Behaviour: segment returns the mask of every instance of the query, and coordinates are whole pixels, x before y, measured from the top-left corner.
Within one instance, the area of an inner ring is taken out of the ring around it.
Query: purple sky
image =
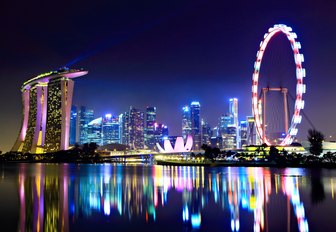
[[[298,36],[305,59],[307,93],[304,97],[306,104],[305,112],[318,130],[322,131],[327,137],[336,136],[334,118],[336,111],[333,102],[336,97],[335,85],[336,43],[336,2],[329,0],[316,2],[312,0],[250,1],[197,0],[189,1],[178,0],[162,1],[76,1],[5,1],[0,3],[0,19],[2,32],[0,38],[0,77],[2,82],[0,94],[1,115],[0,128],[0,150],[5,151],[9,150],[13,144],[19,131],[22,113],[20,86],[26,80],[41,73],[56,69],[77,60],[71,67],[88,69],[89,75],[76,79],[74,97],[74,104],[82,104],[94,109],[97,117],[104,113],[120,114],[128,109],[130,105],[145,109],[146,105],[156,106],[159,121],[168,125],[172,135],[179,135],[181,125],[181,107],[195,100],[200,101],[202,116],[214,127],[220,115],[228,111],[228,99],[236,96],[239,100],[239,111],[241,120],[251,112],[251,81],[256,52],[265,32],[274,24],[281,23],[291,26]],[[263,67],[265,73],[282,73],[272,79],[291,80],[294,87],[295,76],[288,77],[293,70],[282,72],[275,71],[275,67],[291,67],[294,61],[285,57],[292,57],[289,42],[279,36],[266,51],[270,54],[285,54],[281,56],[269,55]],[[305,137],[309,125],[303,117],[303,124],[299,126],[299,137]]]

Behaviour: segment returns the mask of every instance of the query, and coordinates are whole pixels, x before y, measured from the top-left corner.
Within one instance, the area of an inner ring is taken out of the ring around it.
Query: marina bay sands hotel
[[[69,142],[70,113],[71,109],[74,83],[72,79],[81,76],[86,75],[88,71],[73,69],[63,68],[57,71],[53,71],[39,75],[25,82],[22,86],[21,90],[22,94],[23,112],[23,117],[21,129],[18,137],[12,149],[12,151],[22,152],[39,153],[51,152],[68,149]]]

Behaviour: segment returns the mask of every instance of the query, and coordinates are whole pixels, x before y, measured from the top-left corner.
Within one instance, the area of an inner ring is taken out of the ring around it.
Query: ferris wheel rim
[[[256,60],[254,64],[254,71],[252,77],[252,109],[254,117],[258,135],[267,145],[271,145],[266,135],[264,136],[265,131],[262,129],[260,117],[261,115],[258,108],[259,106],[258,93],[259,73],[264,53],[269,42],[273,36],[279,33],[285,34],[290,43],[293,52],[296,69],[296,95],[294,108],[294,112],[291,118],[291,123],[286,132],[285,138],[283,140],[280,145],[282,146],[291,144],[298,131],[297,125],[301,123],[302,115],[301,117],[300,112],[304,107],[304,102],[302,97],[305,92],[305,86],[303,83],[303,79],[305,76],[305,69],[301,66],[304,61],[303,54],[299,51],[301,48],[301,44],[297,41],[297,37],[296,33],[292,32],[292,28],[289,27],[283,24],[276,24],[268,30],[260,44],[260,47],[258,51],[256,56]]]

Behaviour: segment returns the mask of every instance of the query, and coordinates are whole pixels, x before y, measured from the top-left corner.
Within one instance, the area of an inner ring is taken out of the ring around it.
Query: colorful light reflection
[[[214,204],[220,206],[221,210],[229,213],[230,218],[223,218],[223,226],[227,225],[232,231],[239,231],[244,223],[241,211],[245,211],[253,217],[253,224],[249,225],[251,230],[258,231],[267,231],[270,227],[268,219],[273,213],[266,210],[270,203],[271,195],[282,195],[286,197],[288,203],[287,208],[294,211],[298,230],[302,232],[309,231],[309,225],[305,210],[304,203],[301,199],[299,187],[304,180],[304,174],[301,169],[287,169],[280,175],[275,175],[267,168],[230,168],[208,169],[201,167],[176,167],[162,166],[138,167],[104,164],[73,167],[69,165],[56,166],[57,173],[46,173],[49,167],[45,165],[39,165],[35,175],[28,175],[31,170],[26,170],[25,165],[21,166],[18,182],[18,194],[20,201],[20,230],[65,230],[69,229],[69,223],[73,223],[79,216],[87,218],[97,214],[106,217],[125,217],[129,219],[142,218],[147,223],[154,223],[158,219],[159,208],[163,209],[169,204],[178,204],[168,200],[172,192],[178,193],[182,198],[181,206],[176,222],[180,218],[185,226],[196,229],[202,229],[203,218],[208,216],[204,213],[207,207]]]

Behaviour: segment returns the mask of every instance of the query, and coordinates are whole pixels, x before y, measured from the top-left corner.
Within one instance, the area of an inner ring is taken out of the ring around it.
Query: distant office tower
[[[229,107],[229,112],[232,116],[233,117],[233,121],[230,123],[232,124],[237,127],[238,127],[238,99],[236,98],[232,98],[228,101],[230,102]]]
[[[102,117],[98,117],[100,118],[97,118],[88,123],[87,128],[87,142],[85,143],[95,143],[100,146],[103,145],[102,142]]]
[[[154,128],[155,126],[154,132],[155,144],[158,143],[162,143],[164,139],[167,139],[169,135],[169,131],[167,126],[163,124],[161,124],[155,123]]]
[[[187,135],[191,135],[191,116],[190,107],[188,106],[184,106],[182,110],[183,110],[182,115],[182,135],[183,139],[186,139],[187,137]]]
[[[229,113],[233,116],[233,121],[232,123],[233,125],[236,129],[236,148],[240,148],[241,147],[240,142],[239,128],[238,113],[238,99],[236,98],[231,98],[230,101],[229,109]]]
[[[116,143],[121,143],[120,133],[120,129],[119,118],[111,115],[112,114],[106,114],[104,118],[103,116],[102,123],[102,145],[104,145]]]
[[[187,137],[187,135],[192,135],[193,139],[193,149],[196,150],[202,149],[201,148],[202,139],[201,135],[201,131],[200,110],[200,103],[195,101],[188,106],[183,107],[182,122],[182,136],[185,140]]]
[[[211,134],[212,132],[212,135],[211,137],[221,137],[221,135],[220,131],[219,126],[212,128],[211,132],[212,130]]]
[[[89,142],[88,137],[88,125],[93,119],[94,121],[94,112],[92,109],[88,109],[84,106],[81,106],[79,112],[78,111],[78,115],[79,139],[79,143],[82,144],[87,143]]]
[[[212,145],[211,144],[212,131],[211,128],[207,122],[203,119],[201,120],[202,134],[201,132],[202,136],[202,144]]]
[[[223,143],[223,148],[228,149],[233,149],[237,148],[237,140],[236,142],[237,136],[237,128],[233,125],[229,125],[227,128],[226,135],[225,133],[223,137],[222,135]]]
[[[222,138],[222,147],[219,148],[224,149],[233,149],[237,147],[237,137],[236,139],[237,131],[237,127],[233,124],[234,120],[233,114],[229,113],[225,113],[227,114],[222,115],[219,120],[219,134],[218,136]]]
[[[241,121],[240,124],[240,134],[241,142],[241,146],[246,146],[247,144],[247,135],[248,125],[247,121]]]
[[[70,135],[69,144],[72,145],[76,145],[74,144],[78,141],[77,130],[77,107],[73,105],[71,108],[70,119]]]
[[[190,106],[191,124],[191,134],[193,137],[194,144],[193,145],[193,149],[196,150],[200,150],[201,148],[201,129],[200,110],[200,103],[195,101],[193,102],[192,102]]]
[[[145,137],[145,144],[148,149],[153,149],[155,146],[155,138],[154,133],[155,129],[156,117],[156,107],[147,107],[146,110],[146,118]]]
[[[260,144],[257,138],[256,130],[255,125],[254,116],[247,116],[247,145],[256,145]]]
[[[216,147],[221,149],[223,146],[223,138],[219,136],[214,136],[210,138],[211,145],[212,147]]]
[[[233,119],[233,118],[232,114],[227,113],[222,115],[221,116],[219,120],[219,132],[220,136],[221,136],[227,133],[227,127],[231,125],[232,125]]]
[[[121,119],[120,123],[121,127],[121,143],[125,145],[129,145],[129,112],[125,112],[125,113],[120,115],[119,118]]]
[[[63,68],[57,71],[53,71],[39,75],[25,82],[21,88],[23,104],[23,121],[19,135],[11,151],[27,152],[36,153],[51,152],[68,149],[69,143],[70,112],[71,110],[74,81],[71,79],[87,74],[87,71]]]
[[[133,149],[143,149],[144,147],[144,113],[138,109],[136,109],[131,106],[130,108],[129,115],[129,123],[128,127],[129,131],[129,146]]]

